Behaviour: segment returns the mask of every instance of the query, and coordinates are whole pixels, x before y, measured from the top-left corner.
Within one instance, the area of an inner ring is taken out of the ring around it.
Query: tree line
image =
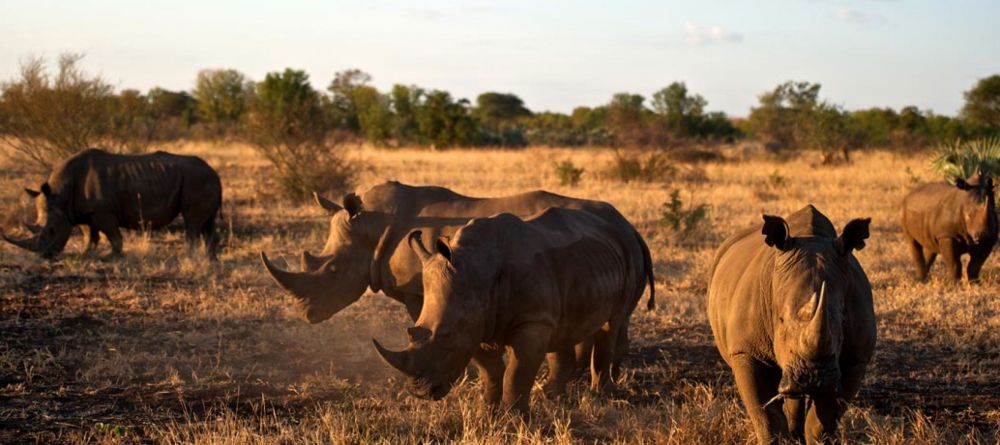
[[[761,94],[747,118],[733,118],[720,111],[709,111],[706,98],[689,90],[684,82],[674,82],[647,97],[631,93],[615,93],[605,105],[576,108],[570,114],[529,110],[519,96],[508,92],[485,92],[472,101],[452,96],[448,91],[398,84],[384,92],[374,87],[370,75],[356,68],[338,72],[324,89],[317,89],[303,70],[289,69],[269,73],[259,82],[234,69],[208,69],[198,72],[190,92],[153,88],[146,92],[130,89],[118,91],[101,77],[88,75],[80,69],[81,55],[65,54],[51,71],[42,59],[29,59],[14,78],[0,84],[0,137],[18,154],[44,168],[78,150],[98,145],[118,152],[139,152],[155,142],[183,139],[240,139],[253,145],[277,166],[283,186],[297,195],[346,184],[351,178],[328,174],[330,170],[347,170],[333,148],[349,142],[366,142],[377,146],[472,147],[522,147],[530,145],[585,147],[663,148],[754,139],[773,149],[819,149],[827,160],[848,159],[851,150],[867,147],[884,147],[910,150],[945,142],[1000,134],[1000,74],[981,79],[965,93],[965,104],[958,116],[952,117],[913,107],[849,110],[820,95],[821,84],[789,81]],[[317,187],[317,181],[330,187]]]

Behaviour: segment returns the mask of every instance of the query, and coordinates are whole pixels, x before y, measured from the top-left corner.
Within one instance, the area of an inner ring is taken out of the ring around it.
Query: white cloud
[[[742,34],[732,32],[721,26],[706,26],[697,24],[690,22],[686,22],[683,26],[683,39],[686,44],[691,45],[704,45],[722,43],[733,43],[742,41],[743,37]]]
[[[855,9],[847,8],[840,8],[834,15],[834,18],[840,21],[862,25],[877,25],[885,23],[886,21],[885,17],[876,13],[869,13]]]

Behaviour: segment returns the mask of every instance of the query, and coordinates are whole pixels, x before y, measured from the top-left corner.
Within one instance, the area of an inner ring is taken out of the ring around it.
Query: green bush
[[[685,206],[680,196],[680,190],[673,189],[670,195],[670,199],[661,206],[661,218],[660,223],[671,231],[675,241],[682,241],[694,232],[700,228],[703,223],[707,220],[709,207],[708,205],[703,203],[696,205],[692,203]]]
[[[560,181],[561,185],[576,186],[579,182],[585,169],[576,167],[571,160],[565,160],[554,164],[556,174]]]

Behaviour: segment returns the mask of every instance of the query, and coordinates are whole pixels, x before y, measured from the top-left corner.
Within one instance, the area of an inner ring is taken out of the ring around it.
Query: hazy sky
[[[336,71],[356,67],[369,72],[380,90],[401,83],[444,89],[470,99],[487,90],[517,93],[532,110],[570,111],[575,105],[602,105],[616,92],[628,91],[646,96],[677,79],[708,100],[710,108],[743,117],[760,93],[790,78],[822,83],[822,96],[849,108],[913,105],[953,115],[962,104],[962,95],[977,79],[1000,72],[1000,1],[860,0],[547,1],[465,2],[453,1],[293,1],[85,1],[1,0],[0,5],[0,78],[9,79],[27,55],[55,58],[62,51],[85,52],[84,67],[124,88],[190,89],[198,69],[226,67],[241,70],[256,81],[268,72],[290,67],[307,70],[316,88],[324,89]]]

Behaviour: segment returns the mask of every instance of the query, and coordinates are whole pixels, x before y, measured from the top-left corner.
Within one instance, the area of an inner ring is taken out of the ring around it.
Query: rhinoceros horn
[[[22,223],[22,225],[25,229],[34,234],[36,234],[41,231],[42,227],[40,225],[27,223]]]
[[[317,257],[304,250],[301,255],[300,260],[300,264],[301,270],[305,272],[320,270],[326,262],[330,261],[331,257]]]
[[[40,249],[38,245],[38,241],[37,234],[35,237],[27,239],[18,239],[9,237],[5,234],[3,234],[2,237],[5,241],[21,248],[34,252],[38,252]]]
[[[819,292],[811,318],[803,334],[802,340],[805,346],[818,357],[826,357],[832,354],[832,345],[829,341],[828,317],[826,311],[825,293],[826,283],[824,281]]]
[[[373,339],[373,343],[378,353],[386,363],[407,375],[413,375],[415,374],[409,354],[407,351],[392,351],[382,346],[377,340]]]
[[[328,260],[318,268],[305,272],[290,272],[282,269],[273,264],[264,252],[261,252],[261,260],[268,271],[277,283],[283,288],[300,298],[311,298],[322,292],[328,286],[324,286],[323,277],[332,263],[333,259]]]
[[[411,248],[416,254],[422,262],[426,262],[433,256],[429,250],[422,244],[422,232],[419,230],[413,230],[408,237],[408,243]]]

